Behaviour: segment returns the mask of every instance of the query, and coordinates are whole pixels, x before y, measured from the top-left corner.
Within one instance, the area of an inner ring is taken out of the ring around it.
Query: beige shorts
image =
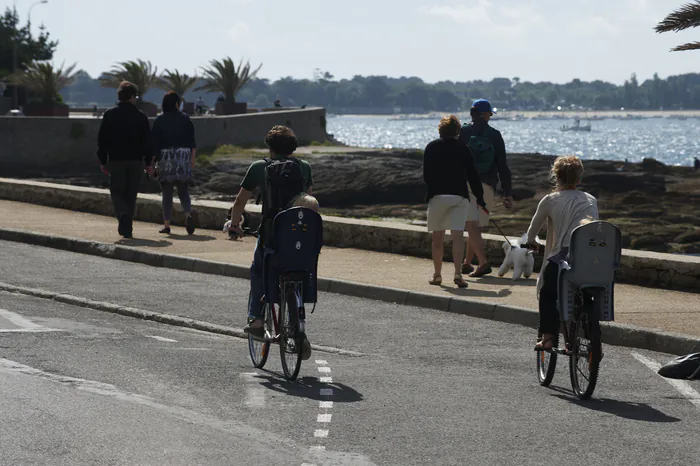
[[[473,194],[470,188],[469,193],[470,197],[467,218],[467,222],[478,222],[480,227],[486,227],[489,223],[489,215],[484,212],[476,202],[476,198]],[[494,205],[495,192],[493,188],[486,184],[482,184],[484,193],[484,200],[489,211],[493,209]]]
[[[466,198],[456,195],[439,195],[431,198],[428,205],[427,224],[429,232],[453,230],[464,231],[466,221],[469,208],[469,202]]]

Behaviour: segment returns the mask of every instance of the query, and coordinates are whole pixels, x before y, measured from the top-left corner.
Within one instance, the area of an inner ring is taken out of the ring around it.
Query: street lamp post
[[[18,66],[17,60],[18,58],[18,37],[13,37],[13,49],[12,70],[12,74],[16,73]],[[15,85],[13,85],[13,100],[12,105],[13,109],[18,109],[18,87]],[[37,5],[42,4],[47,4],[49,0],[39,0],[31,5],[28,12],[28,24],[31,24],[31,12],[33,8]],[[17,0],[14,0],[13,7],[15,15],[17,11]],[[19,25],[19,23],[15,27],[15,33]]]

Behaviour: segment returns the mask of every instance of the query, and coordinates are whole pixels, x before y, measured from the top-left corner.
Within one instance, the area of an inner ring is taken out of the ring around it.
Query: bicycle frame
[[[279,342],[281,332],[279,326],[280,318],[282,310],[282,300],[286,293],[285,293],[288,285],[293,285],[295,290],[295,295],[297,298],[297,318],[298,330],[304,333],[304,317],[306,316],[301,315],[303,311],[303,302],[300,291],[301,287],[301,282],[292,280],[288,280],[284,278],[280,278],[279,291],[279,302],[277,303],[269,303],[272,319],[274,334],[272,336],[266,328],[265,331],[265,341],[273,343]],[[275,308],[275,304],[279,307],[279,313]]]

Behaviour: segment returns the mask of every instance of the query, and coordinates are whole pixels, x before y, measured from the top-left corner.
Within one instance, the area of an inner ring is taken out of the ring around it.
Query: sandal
[[[457,273],[454,276],[454,282],[458,287],[459,288],[466,288],[468,287],[468,283],[464,280],[461,274]]]
[[[462,273],[465,274],[469,275],[470,274],[475,270],[472,264],[464,263],[462,265]]]
[[[429,284],[438,286],[442,284],[442,279],[441,275],[434,274],[432,278],[429,280]]]
[[[479,266],[475,271],[469,274],[470,277],[477,278],[487,275],[491,273],[492,273],[492,268],[488,265],[490,264],[486,264]]]

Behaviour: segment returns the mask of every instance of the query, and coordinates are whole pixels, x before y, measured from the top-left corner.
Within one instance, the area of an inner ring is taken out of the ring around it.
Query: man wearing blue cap
[[[511,193],[511,174],[506,161],[505,143],[500,132],[487,124],[495,112],[488,100],[484,99],[474,101],[470,111],[472,122],[463,126],[460,133],[459,140],[467,145],[471,152],[484,189],[484,200],[489,207],[494,205],[495,191],[499,181],[504,195],[503,201],[506,208],[511,208],[513,201]],[[468,234],[467,250],[462,272],[467,273],[472,277],[479,277],[489,274],[492,270],[487,261],[483,239],[481,233],[481,228],[488,226],[489,220],[489,214],[482,209],[475,202],[471,205],[465,228]],[[471,263],[476,253],[479,265],[475,271]]]

